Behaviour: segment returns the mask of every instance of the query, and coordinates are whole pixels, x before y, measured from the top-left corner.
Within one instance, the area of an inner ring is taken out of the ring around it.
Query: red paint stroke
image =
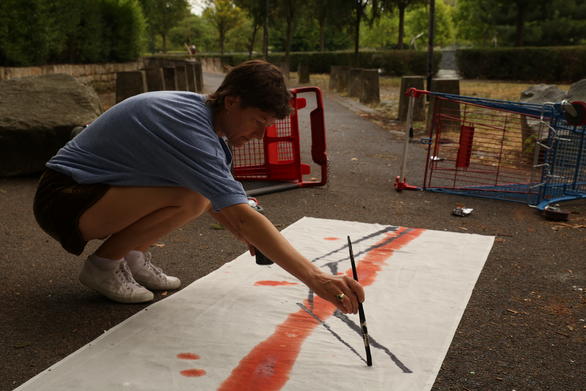
[[[334,237],[325,237],[324,240],[334,241],[336,240],[340,240],[340,238]]]
[[[258,281],[253,285],[258,286],[283,286],[298,285],[298,283],[283,281],[275,281],[265,280],[263,281]]]
[[[276,391],[281,389],[289,379],[289,374],[296,360],[304,341],[320,323],[304,310],[300,310],[290,314],[284,322],[277,326],[273,334],[250,351],[232,371],[230,376],[223,382],[218,391]],[[381,246],[368,252],[361,261],[357,262],[357,269],[362,286],[371,285],[387,259],[392,256],[393,252],[403,247],[421,234],[425,230],[417,229],[406,232],[407,228],[400,227],[397,231],[388,233],[374,246]],[[313,313],[324,321],[335,313],[336,306],[316,295],[313,305]],[[394,236],[396,239],[389,243],[383,244]],[[309,301],[305,300],[304,305],[310,307]],[[348,269],[347,274],[351,276],[352,270]]]
[[[202,376],[206,374],[206,371],[202,369],[188,369],[180,372],[181,375],[188,377],[198,377]]]
[[[195,360],[200,359],[200,356],[196,354],[192,353],[181,353],[176,355],[178,359],[191,360]]]

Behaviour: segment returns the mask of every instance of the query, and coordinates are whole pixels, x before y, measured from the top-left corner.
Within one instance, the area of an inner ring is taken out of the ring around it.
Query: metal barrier
[[[419,188],[423,190],[523,202],[542,210],[549,204],[586,197],[586,105],[582,102],[567,102],[540,105],[470,97],[409,89],[410,101],[423,94],[431,95],[430,114],[428,121],[429,137],[423,141],[429,144],[423,184],[419,187],[406,184],[405,177],[408,137],[407,135],[401,175],[396,180],[396,190]],[[408,129],[412,126],[408,117]]]

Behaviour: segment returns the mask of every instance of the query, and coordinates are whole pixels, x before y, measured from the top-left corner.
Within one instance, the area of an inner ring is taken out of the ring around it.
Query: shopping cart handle
[[[326,149],[325,124],[323,100],[321,90],[317,87],[301,87],[293,89],[294,93],[298,94],[310,92],[315,93],[316,99],[316,108],[310,112],[311,132],[312,143],[311,152],[312,159],[316,164],[320,165],[321,171],[321,178],[319,182],[311,182],[306,184],[317,185],[325,185],[327,181],[327,165],[328,163]]]

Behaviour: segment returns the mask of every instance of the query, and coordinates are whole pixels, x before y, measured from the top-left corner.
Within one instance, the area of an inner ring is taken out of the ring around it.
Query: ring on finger
[[[342,302],[345,296],[345,294],[341,292],[341,293],[336,294],[336,299],[341,302],[341,300]]]

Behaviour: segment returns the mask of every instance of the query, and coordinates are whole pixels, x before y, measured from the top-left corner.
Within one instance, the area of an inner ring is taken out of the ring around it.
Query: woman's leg
[[[107,238],[95,253],[100,257],[111,259],[119,259],[125,256],[131,250],[145,250],[162,236],[182,226],[199,216],[209,208],[210,202],[203,196],[186,188],[172,187],[111,187],[105,195],[82,215],[79,222],[79,228],[84,240]]]

